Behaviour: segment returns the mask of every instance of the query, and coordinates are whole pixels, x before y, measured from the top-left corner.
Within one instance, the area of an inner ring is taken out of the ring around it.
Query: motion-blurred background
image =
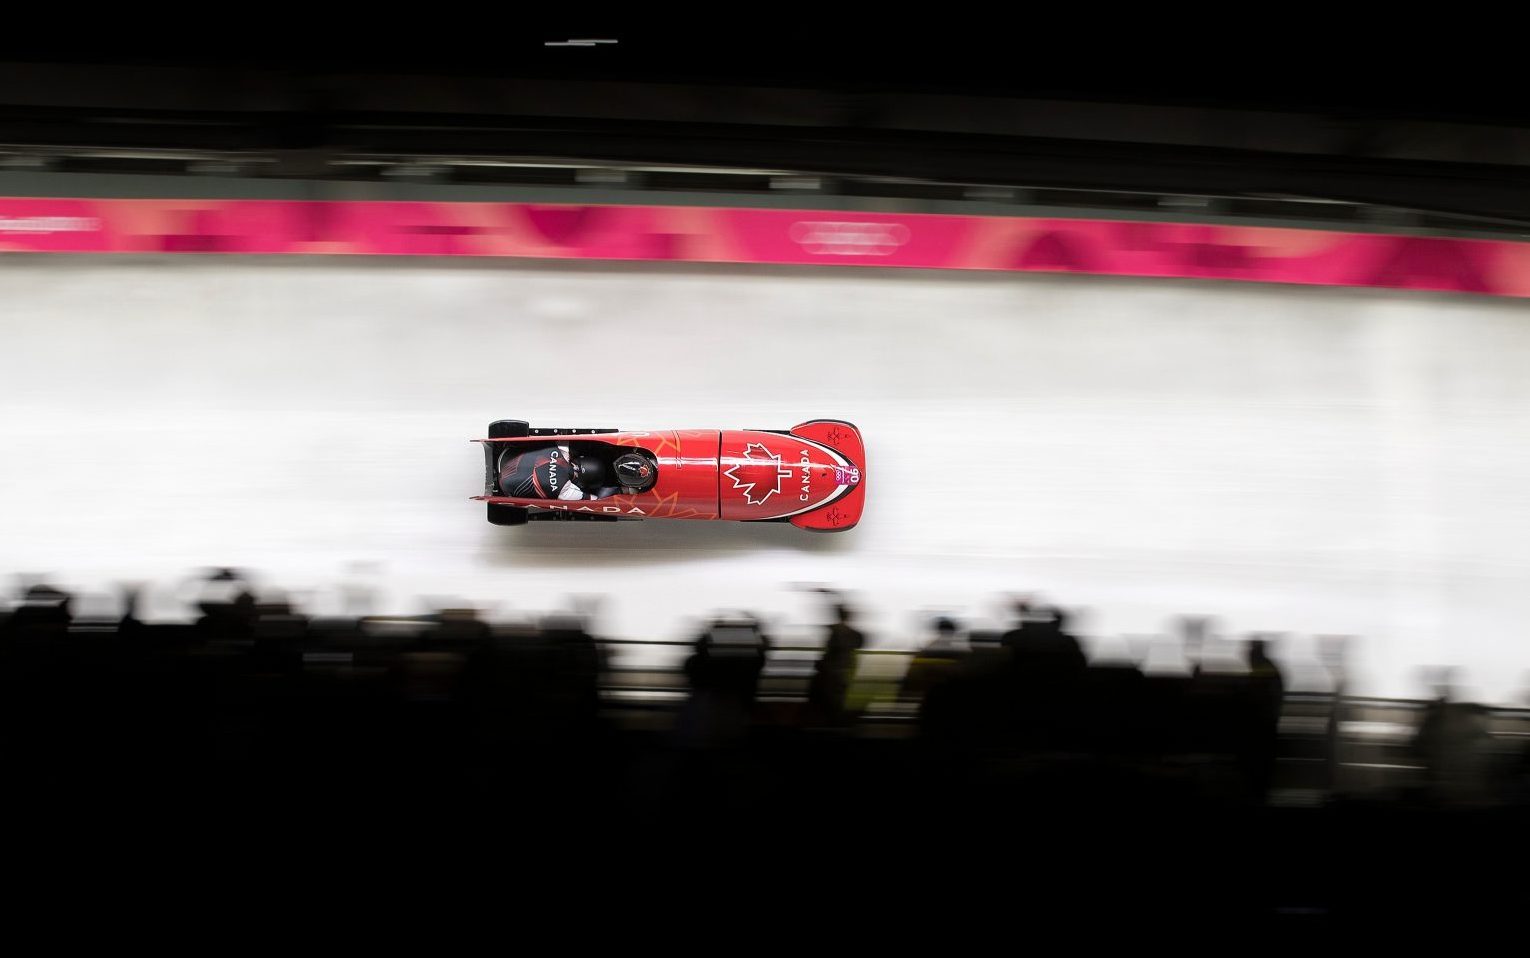
[[[981,800],[1011,807],[1237,815],[1521,810],[1530,792],[1530,119],[1479,73],[1476,94],[1399,70],[1353,87],[1318,66],[1291,74],[1190,67],[1168,51],[1154,69],[1012,36],[829,37],[805,27],[706,40],[620,26],[496,34],[493,53],[15,54],[0,62],[0,569],[15,574],[0,612],[0,659],[16,774],[47,784],[39,808],[128,776],[249,796],[302,784],[361,801],[434,786],[671,825],[699,805],[815,821],[816,798],[889,818]],[[862,524],[842,536],[724,523],[494,525],[474,502],[483,474],[470,442],[505,417],[538,426],[781,429],[817,416],[855,421],[867,439],[868,507]],[[1332,915],[1363,901],[1329,882],[1275,881],[1236,901],[1256,915]],[[1269,848],[1304,834],[1292,817],[1257,818]]]

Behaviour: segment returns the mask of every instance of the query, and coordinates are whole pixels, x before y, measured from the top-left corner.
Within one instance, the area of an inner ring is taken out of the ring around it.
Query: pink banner
[[[679,207],[541,205],[509,203],[0,199],[0,252],[315,254],[496,257],[782,264],[1052,272],[1215,279],[1314,285],[1424,289],[1530,297],[1530,244],[1274,228],[1087,220]]]

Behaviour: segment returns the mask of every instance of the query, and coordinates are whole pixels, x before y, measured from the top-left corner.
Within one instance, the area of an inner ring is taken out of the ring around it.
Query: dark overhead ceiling
[[[76,30],[54,34],[20,31],[0,40],[0,62],[195,69],[311,78],[350,73],[422,78],[612,81],[1128,102],[1456,120],[1530,123],[1530,108],[1522,105],[1519,50],[1501,49],[1491,30],[1477,30],[1465,45],[1454,42],[1445,23],[1420,24],[1411,35],[1383,34],[1376,23],[1348,29],[1329,11],[1323,20],[1302,20],[1295,10],[1240,24],[1195,11],[1156,10],[1133,15],[1118,10],[1042,11],[1028,8],[954,11],[942,21],[939,8],[888,10],[836,21],[813,7],[717,7],[692,13],[578,17],[511,9],[482,11],[462,5],[426,10],[400,5],[395,9],[281,18],[259,8],[238,21],[221,9],[214,21],[172,16],[162,31],[136,24],[132,39],[90,44],[78,38],[78,28],[98,15],[82,15]],[[583,38],[617,40],[591,47],[552,47],[548,43]]]
[[[1530,108],[1521,105],[1513,63],[1482,54],[1469,70],[1450,65],[1431,47],[1379,45],[1318,29],[1251,40],[1164,18],[1108,40],[1085,28],[1028,21],[1019,29],[973,25],[837,32],[814,28],[811,12],[740,8],[680,30],[597,22],[553,26],[483,22],[444,8],[435,22],[356,20],[344,43],[283,22],[290,42],[238,44],[183,38],[159,46],[0,50],[0,150],[159,149],[222,153],[570,158],[619,164],[668,163],[1003,185],[1242,195],[1294,195],[1530,222]],[[583,38],[618,40],[593,47],[549,47],[547,42]],[[415,28],[420,34],[406,46],[395,41]]]

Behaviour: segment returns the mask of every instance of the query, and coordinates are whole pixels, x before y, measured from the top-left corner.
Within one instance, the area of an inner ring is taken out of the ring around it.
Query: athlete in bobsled
[[[655,465],[646,457],[637,453],[625,453],[616,457],[610,467],[598,456],[573,454],[567,445],[552,445],[528,449],[521,447],[506,451],[500,462],[499,482],[501,494],[507,496],[565,500],[599,499],[619,494],[634,495],[650,489],[657,478]]]

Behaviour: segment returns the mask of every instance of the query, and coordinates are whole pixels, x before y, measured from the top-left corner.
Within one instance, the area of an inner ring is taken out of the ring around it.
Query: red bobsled
[[[816,419],[785,430],[705,430],[621,431],[613,429],[533,429],[525,421],[503,420],[491,424],[483,443],[486,469],[484,494],[473,499],[486,502],[491,524],[518,525],[531,521],[677,519],[789,522],[803,529],[827,532],[849,531],[859,521],[865,501],[865,451],[859,431],[849,422]]]

